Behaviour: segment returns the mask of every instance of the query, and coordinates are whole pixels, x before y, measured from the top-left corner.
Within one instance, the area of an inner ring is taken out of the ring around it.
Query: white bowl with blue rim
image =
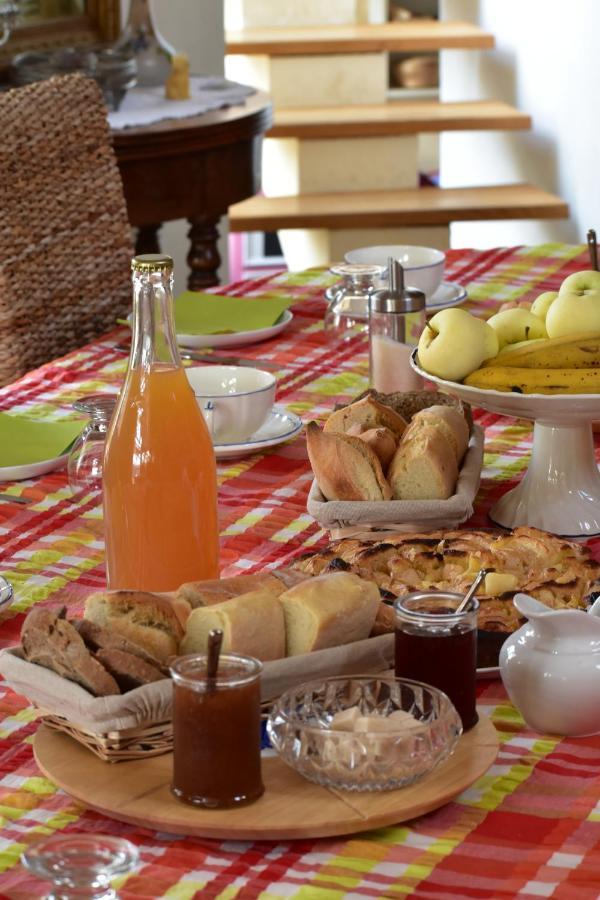
[[[243,366],[212,365],[186,368],[186,375],[209,427],[214,445],[240,443],[245,441],[265,423],[274,404],[276,385],[276,378],[272,373],[256,368]]]

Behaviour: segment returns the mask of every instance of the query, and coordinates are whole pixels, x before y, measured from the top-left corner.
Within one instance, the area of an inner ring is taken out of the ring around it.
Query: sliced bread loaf
[[[463,415],[455,407],[438,405],[434,405],[417,412],[411,421],[411,427],[416,423],[429,423],[440,429],[453,448],[459,466],[468,446],[469,438],[469,428]]]
[[[439,428],[425,422],[409,427],[390,464],[387,475],[392,489],[394,499],[405,500],[446,499],[453,494],[458,476],[458,466],[455,453],[450,443]]]
[[[379,402],[369,394],[362,399],[332,413],[325,422],[324,431],[331,432],[346,433],[352,425],[361,425],[365,430],[375,428],[386,427],[395,435],[396,439],[400,439],[407,426],[405,419],[391,408]]]

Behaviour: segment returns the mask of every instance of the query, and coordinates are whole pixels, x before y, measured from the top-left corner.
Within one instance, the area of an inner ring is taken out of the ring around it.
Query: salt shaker
[[[370,299],[369,317],[370,323],[370,384],[374,389],[385,393],[423,389],[423,379],[411,368],[409,359],[425,325],[425,294],[418,290],[405,287],[403,266],[397,261],[390,257],[388,263],[390,285],[389,289],[374,292]]]

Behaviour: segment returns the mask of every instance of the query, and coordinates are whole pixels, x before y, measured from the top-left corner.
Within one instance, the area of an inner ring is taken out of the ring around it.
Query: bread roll
[[[375,583],[360,578],[353,573],[341,572],[314,577],[282,594],[279,599],[285,618],[287,656],[293,656],[349,643],[367,638],[371,632],[380,603],[379,591]]]
[[[368,444],[378,457],[384,472],[386,471],[397,448],[397,439],[391,430],[385,427],[381,427],[364,431],[358,436],[361,440]]]
[[[458,467],[454,450],[441,431],[433,425],[419,424],[413,429],[412,422],[410,428],[401,442],[393,458],[387,473],[394,498],[400,500],[448,499],[454,492],[458,475]]]
[[[84,617],[100,626],[112,629],[116,633],[140,646],[161,663],[165,663],[168,658],[178,653],[180,640],[183,635],[183,628],[172,604],[165,598],[151,593],[131,591],[117,591],[90,595],[85,602]]]
[[[365,430],[373,428],[387,427],[399,440],[407,426],[405,419],[391,408],[380,403],[373,397],[369,395],[362,399],[332,413],[325,422],[324,431],[331,432],[346,433],[351,426],[355,424],[361,425]]]
[[[278,659],[285,656],[285,626],[282,608],[275,594],[267,589],[250,592],[214,605],[194,609],[188,620],[185,635],[181,643],[181,653],[206,653],[208,636],[211,629],[218,628],[223,630],[223,652],[234,652],[255,657],[263,661]]]
[[[431,424],[440,429],[453,448],[459,466],[466,451],[469,440],[469,428],[463,415],[455,407],[435,405],[424,409],[416,414],[411,421],[411,426],[415,423],[426,423]]]
[[[391,499],[391,489],[384,476],[380,461],[376,454],[361,438],[339,433],[322,431],[314,421],[306,426],[308,456],[318,484],[326,500],[369,500],[376,501]]]

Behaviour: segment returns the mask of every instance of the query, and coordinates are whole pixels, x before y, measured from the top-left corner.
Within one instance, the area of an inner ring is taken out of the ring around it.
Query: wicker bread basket
[[[24,659],[20,646],[0,650],[0,673],[14,691],[24,696],[39,710],[42,721],[50,727],[68,734],[103,760],[113,762],[141,759],[170,752],[173,745],[171,714],[172,683],[168,678],[132,690],[122,695],[94,697],[79,685]],[[261,697],[265,704],[279,696],[282,692],[305,681],[329,676],[377,673],[388,669],[393,665],[394,635],[386,634],[344,646],[265,663],[261,681]]]

